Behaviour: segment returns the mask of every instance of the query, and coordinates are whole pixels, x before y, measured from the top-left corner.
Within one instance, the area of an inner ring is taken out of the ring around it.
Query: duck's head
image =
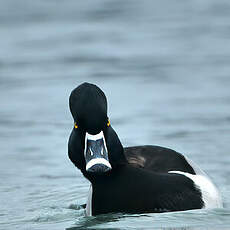
[[[69,140],[69,157],[74,164],[82,171],[84,175],[91,174],[104,174],[126,162],[122,146],[117,135],[111,126],[110,121],[107,115],[107,100],[102,90],[95,85],[87,83],[83,83],[72,91],[69,100],[70,110],[74,120],[74,127]]]

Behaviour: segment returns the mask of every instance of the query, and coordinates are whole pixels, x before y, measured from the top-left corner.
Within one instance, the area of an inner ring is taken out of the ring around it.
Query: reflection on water
[[[62,2],[58,1],[0,0],[0,99],[0,144],[1,148],[0,159],[0,229],[78,229],[82,228],[131,229],[199,229],[209,225],[212,229],[229,226],[230,164],[229,149],[230,115],[230,49],[229,45],[230,5],[228,0],[180,1],[163,0],[159,2],[151,1],[112,1],[96,0],[74,1]],[[101,217],[85,218],[84,211],[78,207],[85,202],[89,184],[67,158],[67,142],[73,123],[68,107],[68,96],[73,88],[86,80],[99,85],[105,92],[108,98],[110,119],[124,146],[143,144],[156,144],[172,148],[185,154],[200,165],[210,176],[221,190],[226,207],[220,210],[200,211],[152,215],[106,215]]]
[[[210,219],[219,215],[222,211],[217,209],[208,213],[204,211],[190,211],[170,213],[133,215],[121,214],[113,214],[101,215],[94,217],[85,217],[79,218],[72,228],[71,226],[66,230],[89,229],[137,229],[160,229],[171,230],[175,229],[180,230],[194,230],[203,229],[205,226],[208,229],[216,229],[216,225],[211,224],[209,223]],[[228,225],[222,224],[221,229],[228,229]],[[197,224],[199,219],[199,225]],[[224,221],[222,218],[222,223]]]

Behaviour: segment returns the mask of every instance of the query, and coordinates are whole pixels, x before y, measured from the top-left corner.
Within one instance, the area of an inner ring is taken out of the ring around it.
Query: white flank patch
[[[204,175],[195,175],[188,173],[180,171],[170,171],[167,173],[175,173],[183,175],[191,179],[197,187],[201,192],[202,196],[202,199],[204,203],[204,207],[203,208],[211,209],[214,208],[219,208],[223,207],[223,205],[221,197],[219,192],[216,187],[211,181],[209,178]]]
[[[86,205],[86,216],[92,216],[92,195],[93,191],[92,186],[91,184],[90,187],[88,195],[88,199]]]
[[[94,159],[93,159],[88,162],[86,166],[86,170],[87,170],[93,166],[97,164],[101,164],[105,165],[111,169],[112,167],[110,163],[106,159],[102,158],[96,158]]]

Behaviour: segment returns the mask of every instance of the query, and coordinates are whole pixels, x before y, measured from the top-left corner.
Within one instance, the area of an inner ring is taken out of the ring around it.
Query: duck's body
[[[145,213],[179,211],[206,208],[213,208],[222,207],[222,203],[220,195],[216,187],[201,169],[197,168],[193,163],[181,154],[173,150],[158,146],[137,146],[124,148],[124,150],[128,163],[116,170],[114,170],[104,176],[99,178],[92,185],[90,189],[86,212],[87,215],[99,214],[111,212],[116,212],[133,213]]]
[[[116,133],[112,128],[109,121],[107,123],[107,104],[106,99],[102,91],[94,85],[86,83],[80,86],[73,91],[70,98],[70,106],[75,122],[75,127],[72,131],[69,142],[69,156],[71,160],[82,172],[85,177],[91,182],[91,186],[86,209],[86,215],[94,215],[112,212],[137,213],[162,212],[171,211],[179,211],[204,208],[211,208],[222,207],[222,202],[218,191],[209,178],[196,166],[189,160],[179,153],[170,149],[157,146],[140,146],[123,148]]]
[[[191,180],[182,175],[176,174],[156,173],[126,165],[97,180],[97,182],[92,184],[92,189],[93,193],[91,204],[91,214],[99,214],[113,212],[136,213],[166,212],[167,211],[178,211],[203,208],[203,203],[200,191],[196,188]]]

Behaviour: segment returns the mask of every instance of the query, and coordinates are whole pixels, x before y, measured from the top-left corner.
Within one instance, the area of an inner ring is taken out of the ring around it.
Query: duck
[[[119,138],[112,126],[109,118],[107,114],[107,99],[103,91],[97,85],[85,82],[72,90],[69,99],[69,106],[74,122],[68,143],[68,157],[90,183],[88,198],[85,207],[85,212],[87,216],[93,216],[101,214],[114,213],[129,213],[133,214],[169,212],[208,208],[219,208],[223,207],[222,199],[220,193],[217,188],[208,176],[192,161],[180,153],[168,148],[154,145],[145,145],[139,146],[123,147]]]

